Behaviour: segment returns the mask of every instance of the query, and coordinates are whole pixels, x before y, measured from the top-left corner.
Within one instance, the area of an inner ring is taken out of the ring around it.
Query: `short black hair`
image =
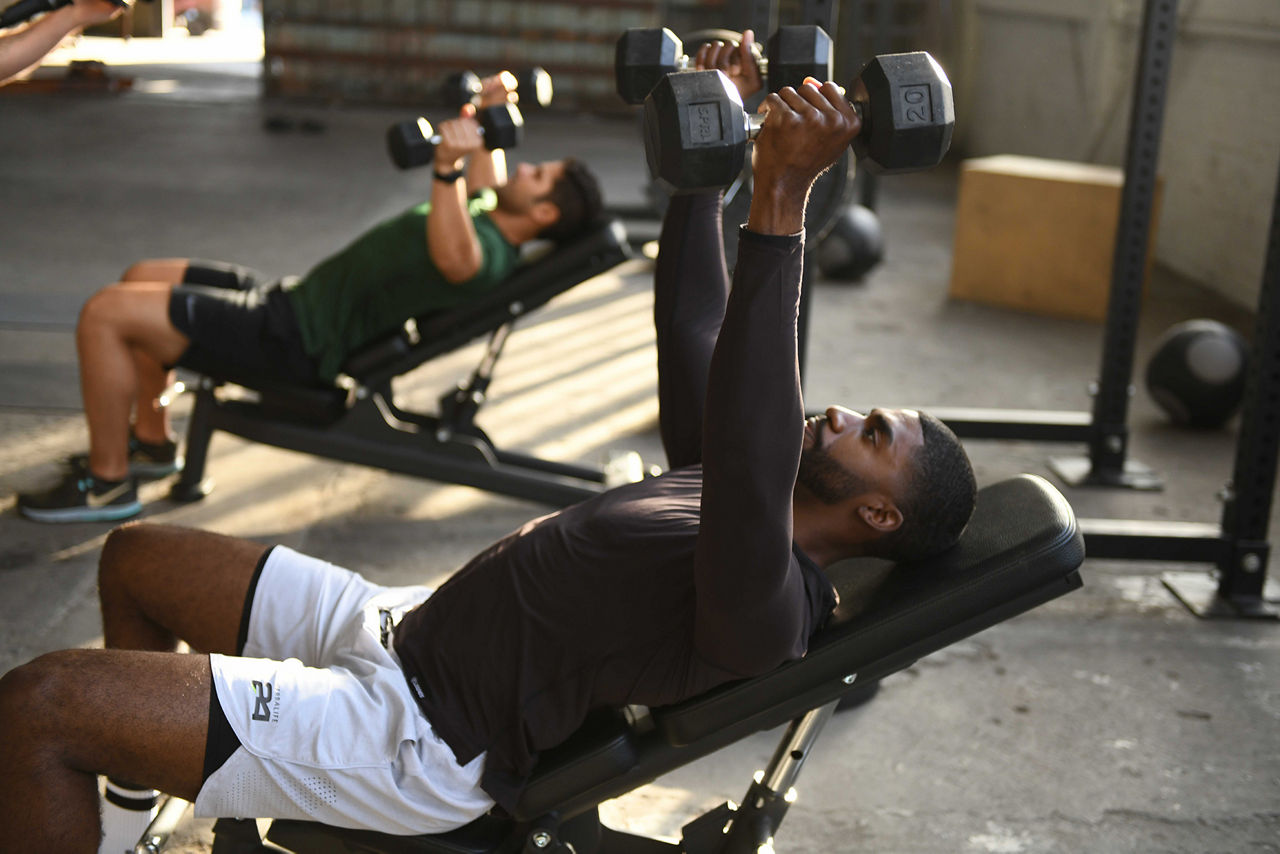
[[[559,215],[556,221],[542,230],[538,237],[557,242],[562,242],[580,233],[592,223],[600,218],[603,207],[602,195],[597,177],[577,158],[566,158],[564,162],[564,173],[555,183],[543,200],[550,201],[558,208]]]
[[[958,541],[972,514],[976,499],[976,481],[970,461],[957,436],[944,424],[934,416],[921,412],[919,416],[924,443],[914,456],[909,470],[906,490],[898,498],[903,521],[900,527],[876,541],[872,548],[877,556],[900,562],[921,560],[944,552]]]

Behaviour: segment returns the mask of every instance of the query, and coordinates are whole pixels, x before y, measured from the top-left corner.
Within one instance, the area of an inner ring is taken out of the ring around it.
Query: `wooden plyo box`
[[[968,160],[961,164],[950,289],[950,296],[1054,316],[1100,321],[1105,320],[1112,274],[1115,238],[1124,174],[1119,168],[1011,155],[1000,155]],[[1148,272],[1152,261],[1161,185],[1157,179],[1146,265]]]

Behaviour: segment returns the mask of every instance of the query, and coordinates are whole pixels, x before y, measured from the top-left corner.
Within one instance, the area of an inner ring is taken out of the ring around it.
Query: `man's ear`
[[[553,224],[559,219],[560,213],[558,206],[554,202],[547,200],[543,200],[534,203],[529,210],[529,214],[535,223],[540,228],[545,228]]]
[[[903,522],[903,515],[894,503],[886,497],[881,495],[870,495],[856,506],[856,513],[868,527],[882,535],[897,530]]]

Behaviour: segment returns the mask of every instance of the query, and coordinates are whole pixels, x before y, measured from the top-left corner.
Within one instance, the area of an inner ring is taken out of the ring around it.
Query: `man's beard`
[[[821,502],[828,505],[835,505],[852,496],[869,490],[864,479],[842,467],[829,453],[818,444],[821,431],[815,431],[814,445],[802,450],[796,482],[805,487]]]
[[[493,187],[496,199],[496,207],[499,209],[505,209],[511,205],[511,195],[506,184]]]
[[[496,208],[504,213],[517,214],[525,213],[531,207],[512,190],[507,183],[493,188],[496,199]]]

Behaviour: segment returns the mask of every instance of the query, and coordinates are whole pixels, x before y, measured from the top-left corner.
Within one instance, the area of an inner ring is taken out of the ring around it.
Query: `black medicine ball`
[[[1217,321],[1198,319],[1176,324],[1163,334],[1147,367],[1146,384],[1151,397],[1175,423],[1204,428],[1221,426],[1235,414],[1243,400],[1248,349],[1242,336],[1233,329]]]
[[[841,281],[857,281],[882,261],[884,250],[883,237],[879,220],[875,213],[864,206],[854,204],[847,206],[837,214],[829,232],[819,243],[816,253],[818,269],[828,278]]]

